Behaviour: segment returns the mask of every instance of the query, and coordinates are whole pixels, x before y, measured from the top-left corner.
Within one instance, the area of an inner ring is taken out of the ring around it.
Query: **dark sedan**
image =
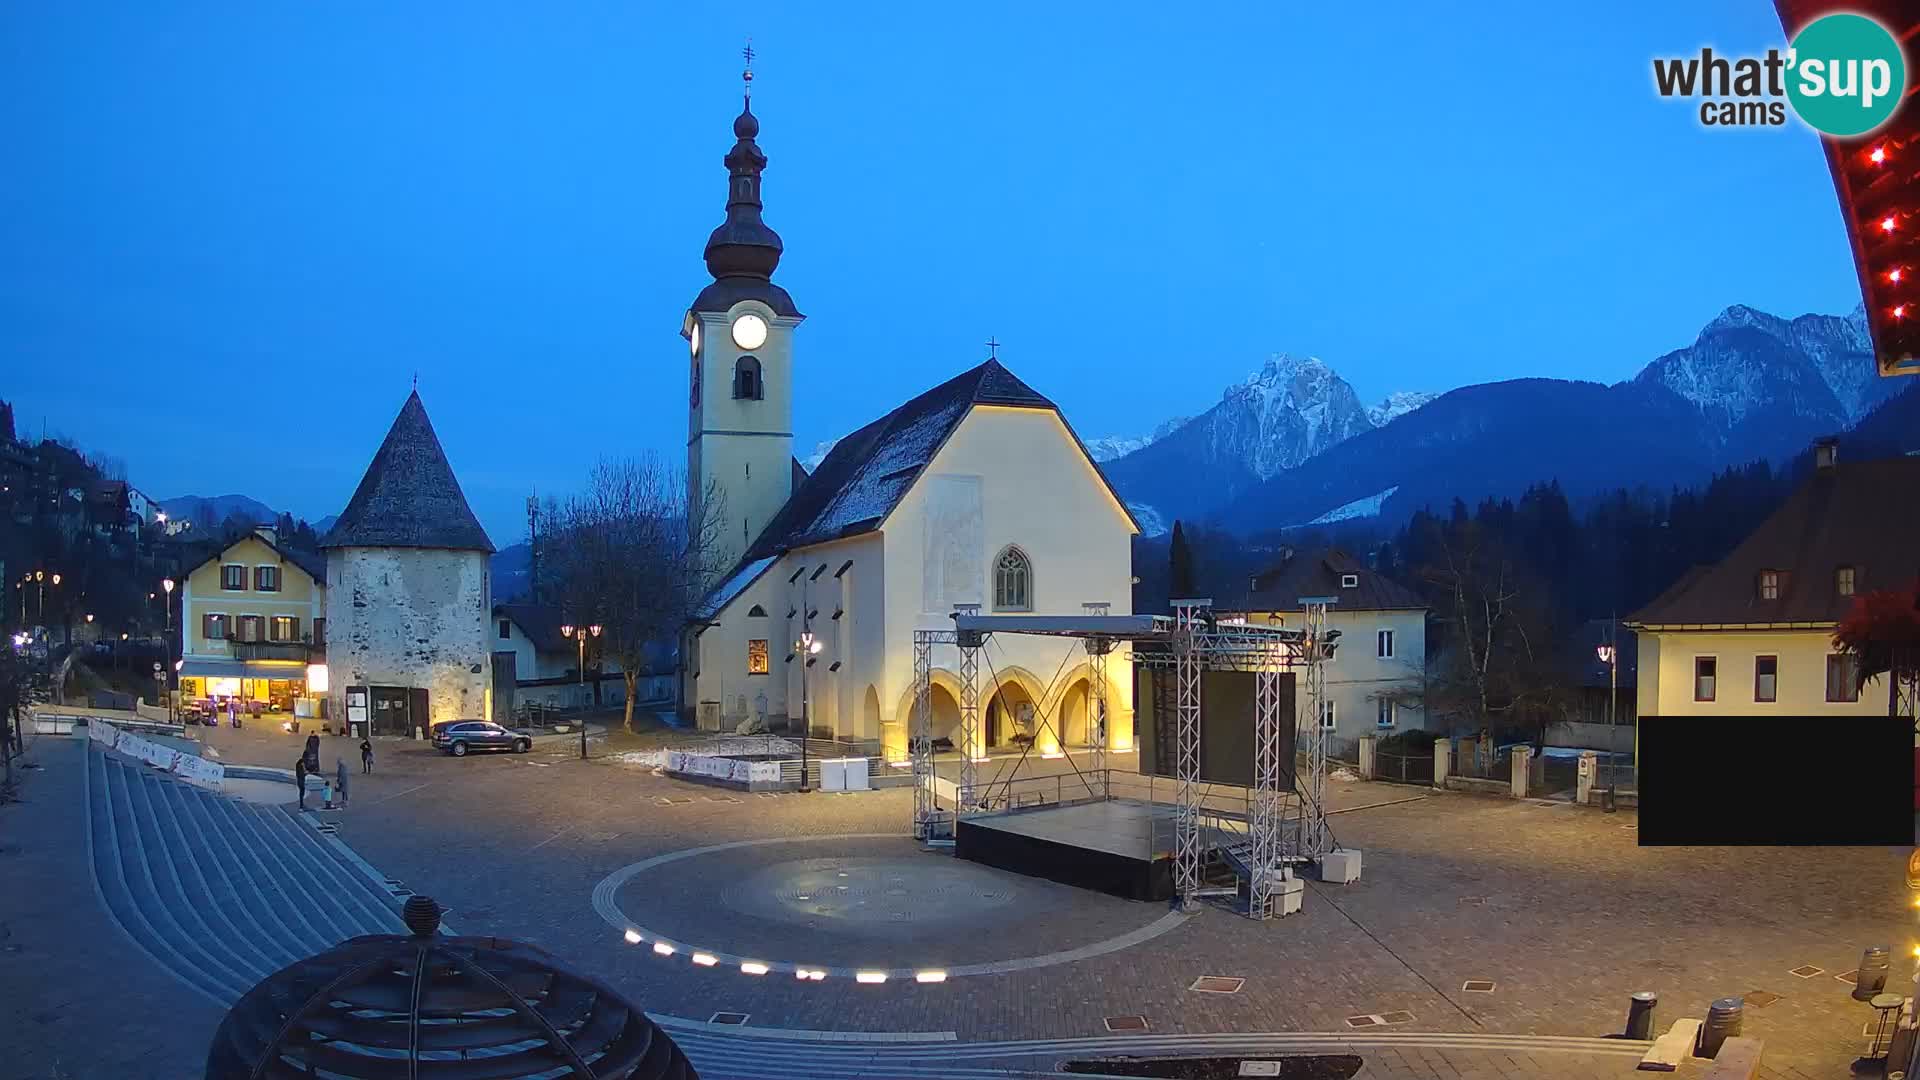
[[[493,749],[510,750],[517,753],[527,753],[532,747],[531,737],[525,733],[514,731],[485,721],[462,721],[440,724],[435,727],[432,740],[434,747],[456,756],[465,756],[470,750]]]

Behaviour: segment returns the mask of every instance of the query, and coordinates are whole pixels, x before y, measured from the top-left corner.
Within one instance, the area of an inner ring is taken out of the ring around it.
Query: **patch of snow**
[[[1400,416],[1418,409],[1436,398],[1438,394],[1421,391],[1399,391],[1388,395],[1383,401],[1367,410],[1368,418],[1376,428],[1384,426]]]
[[[1143,536],[1152,537],[1163,535],[1169,530],[1163,517],[1155,507],[1144,503],[1130,502],[1126,505],[1139,524]]]
[[[1360,779],[1358,773],[1343,766],[1333,770],[1329,774],[1330,779],[1343,782],[1354,782]]]
[[[1378,516],[1385,501],[1398,491],[1399,486],[1395,485],[1373,495],[1352,501],[1327,512],[1307,523],[1311,525],[1322,525],[1362,518]]]
[[[887,432],[877,450],[868,457],[860,471],[841,488],[814,519],[798,528],[786,541],[793,547],[837,538],[845,529],[881,517],[890,512],[968,409],[971,401],[955,401],[918,417],[898,429]]]
[[[777,560],[777,556],[770,556],[743,564],[732,574],[712,590],[696,609],[696,618],[713,618],[729,603],[749,586]]]

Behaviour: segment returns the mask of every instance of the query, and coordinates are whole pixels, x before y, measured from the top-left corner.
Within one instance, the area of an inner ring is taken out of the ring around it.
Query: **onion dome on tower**
[[[762,301],[780,315],[800,315],[787,292],[770,280],[784,249],[779,235],[762,221],[761,175],[769,160],[754,141],[759,132],[759,120],[751,113],[751,53],[748,49],[748,69],[742,74],[746,87],[742,112],[732,123],[736,142],[723,161],[729,173],[729,193],[725,221],[711,233],[703,255],[708,269],[715,279],[694,301],[693,311],[724,311],[743,298]]]

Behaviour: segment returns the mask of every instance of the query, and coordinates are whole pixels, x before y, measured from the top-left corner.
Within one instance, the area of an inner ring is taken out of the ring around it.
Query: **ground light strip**
[[[864,968],[810,966],[788,961],[763,960],[732,954],[718,948],[695,945],[676,945],[624,915],[616,900],[616,893],[632,879],[666,864],[701,855],[758,846],[828,841],[909,840],[905,833],[863,833],[804,837],[780,837],[738,841],[672,852],[623,867],[606,876],[593,888],[592,901],[595,911],[631,945],[652,938],[654,954],[671,958],[683,949],[713,959],[712,965],[701,962],[701,966],[731,965],[746,974],[793,973],[798,981],[821,981],[844,978],[869,983],[910,980],[919,983],[938,983],[965,976],[1003,974],[1071,963],[1131,948],[1169,932],[1191,917],[1191,913],[1172,911],[1127,933],[1067,950],[1031,956],[931,969],[922,967]],[[922,973],[937,973],[938,978],[921,978]],[[876,980],[860,978],[864,974],[882,976]]]

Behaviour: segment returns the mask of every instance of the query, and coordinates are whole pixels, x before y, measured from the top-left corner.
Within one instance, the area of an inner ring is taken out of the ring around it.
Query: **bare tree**
[[[1551,625],[1541,583],[1531,578],[1478,524],[1470,521],[1437,527],[1434,561],[1420,573],[1438,595],[1443,612],[1443,646],[1429,685],[1434,707],[1440,714],[1469,720],[1477,728],[1543,726],[1560,692],[1552,666]]]
[[[654,455],[602,460],[590,471],[585,491],[545,508],[541,594],[559,605],[564,618],[577,625],[599,624],[601,655],[619,665],[626,684],[624,726],[631,732],[639,676],[648,664],[650,651],[672,642],[708,584],[718,571],[721,492],[711,487],[688,513],[685,478]]]

